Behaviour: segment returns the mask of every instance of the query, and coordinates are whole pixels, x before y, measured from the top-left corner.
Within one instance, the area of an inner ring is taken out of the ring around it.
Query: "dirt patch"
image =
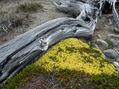
[[[103,39],[103,40],[108,38],[109,33],[110,34],[113,34],[114,32],[114,28],[116,27],[115,23],[113,19],[113,16],[111,15],[107,16],[109,15],[106,16],[105,14],[104,16],[100,17],[98,22],[96,28],[95,32],[94,37],[95,40],[101,38],[99,39]],[[100,38],[99,36],[100,34]]]
[[[44,75],[44,74],[40,74],[36,76],[34,76],[27,82],[22,86],[19,87],[19,89],[63,89],[60,84],[60,82],[54,77],[50,77]]]

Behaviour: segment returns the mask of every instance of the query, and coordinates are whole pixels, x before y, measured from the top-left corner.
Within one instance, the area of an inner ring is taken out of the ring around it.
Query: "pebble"
[[[103,25],[107,28],[109,28],[111,27],[107,25]]]
[[[114,32],[119,34],[119,29],[118,28],[114,28]]]
[[[116,67],[119,74],[119,63],[117,62],[113,62],[113,63]]]
[[[110,41],[115,45],[113,46],[117,46],[119,41],[118,41],[115,39],[111,38]]]
[[[111,49],[106,49],[108,50],[104,50],[104,55],[110,58],[114,59],[119,58],[119,55],[115,50]]]
[[[111,19],[109,19],[109,25],[113,24],[112,23]]]
[[[104,46],[102,47],[106,48],[108,47],[108,43],[105,41],[101,39],[97,39],[97,42],[99,42],[103,45],[100,46]]]
[[[108,37],[119,38],[119,35],[111,34],[109,34]]]
[[[100,40],[102,37],[99,33],[97,36]]]

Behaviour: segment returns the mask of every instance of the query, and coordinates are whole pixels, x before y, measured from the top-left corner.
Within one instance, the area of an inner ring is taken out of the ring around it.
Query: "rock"
[[[119,55],[115,50],[111,49],[106,49],[108,50],[104,50],[104,55],[110,58],[114,59],[119,58]]]
[[[108,47],[108,43],[105,41],[101,39],[97,39],[97,45],[104,46],[102,47],[107,48]]]
[[[114,30],[114,32],[119,34],[119,29],[115,27],[113,30]]]
[[[117,62],[113,62],[116,67],[119,67],[119,63]]]
[[[111,42],[114,42],[112,43],[116,46],[118,46],[119,42],[119,35],[111,34],[109,34],[108,37],[109,37]]]
[[[95,43],[94,48],[100,49],[98,45],[96,44]]]
[[[113,63],[116,67],[119,74],[119,63],[117,62],[113,62]]]
[[[111,19],[109,19],[109,25],[113,24],[112,23]]]
[[[107,25],[103,25],[107,28],[109,28],[111,27]]]
[[[99,33],[97,36],[100,40],[102,37]]]
[[[118,63],[119,62],[119,58],[117,58]]]
[[[115,38],[119,38],[119,35],[111,34],[109,34],[108,37],[110,37],[111,39],[111,37]]]
[[[114,45],[115,46],[119,45],[118,44],[118,43],[117,39],[111,38],[110,40]]]

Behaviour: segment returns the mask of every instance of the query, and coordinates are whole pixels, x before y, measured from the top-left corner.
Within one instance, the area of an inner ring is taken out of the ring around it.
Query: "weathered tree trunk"
[[[23,34],[10,41],[9,42],[4,44],[0,46],[0,71],[1,75],[0,77],[0,81],[2,81],[7,78],[7,77],[12,76],[27,64],[42,52],[47,50],[48,48],[49,47],[54,44],[63,39],[71,37],[88,37],[92,35],[93,35],[95,26],[96,25],[95,23],[90,27],[87,26],[82,24],[80,21],[72,18],[60,18],[58,19],[52,20],[35,28],[35,29],[30,30],[30,31]]]
[[[57,1],[52,1],[53,4],[60,10],[65,12],[69,12],[71,15],[72,13],[78,17],[74,18],[60,18],[49,21],[25,33],[6,43],[0,46],[0,82],[2,82],[6,80],[14,75],[18,72],[25,66],[30,62],[36,57],[45,51],[51,46],[61,40],[71,37],[89,37],[93,35],[97,20],[99,13],[99,8],[96,7],[90,3],[90,0],[85,0],[87,1],[85,2],[80,2],[83,0],[75,0],[67,1],[59,0],[59,5]]]
[[[116,0],[113,4],[113,16],[116,23],[119,29],[119,15],[116,9],[116,5],[115,7],[116,3]],[[118,2],[119,4],[119,1]]]

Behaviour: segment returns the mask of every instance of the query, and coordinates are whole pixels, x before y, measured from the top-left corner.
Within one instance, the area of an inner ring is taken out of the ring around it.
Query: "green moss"
[[[14,77],[10,78],[4,86],[5,87],[9,89],[14,89],[19,87],[20,86],[21,86],[33,76],[37,75],[41,73],[42,73],[48,76],[53,76],[58,80],[60,81],[60,85],[63,87],[70,89],[89,89],[87,88],[94,89],[119,89],[119,76],[117,72],[115,67],[110,62],[105,59],[101,51],[97,49],[93,48],[90,48],[90,46],[75,38],[69,38],[71,39],[67,39],[60,42],[48,50],[38,61],[33,64],[29,65],[25,68],[18,74]],[[49,73],[50,71],[50,75]],[[72,81],[74,82],[71,82]]]
[[[108,48],[113,48],[114,47],[114,43],[109,39],[106,39],[106,41],[108,44]]]
[[[98,45],[103,45],[102,42],[99,41],[95,43]]]
[[[19,11],[26,12],[36,12],[38,9],[42,9],[44,7],[39,3],[23,3],[22,5],[21,3],[17,9],[17,12],[21,12]]]
[[[12,26],[14,27],[18,27],[23,25],[24,19],[20,17],[15,18],[17,19],[13,19],[15,20],[11,23],[13,23]]]

